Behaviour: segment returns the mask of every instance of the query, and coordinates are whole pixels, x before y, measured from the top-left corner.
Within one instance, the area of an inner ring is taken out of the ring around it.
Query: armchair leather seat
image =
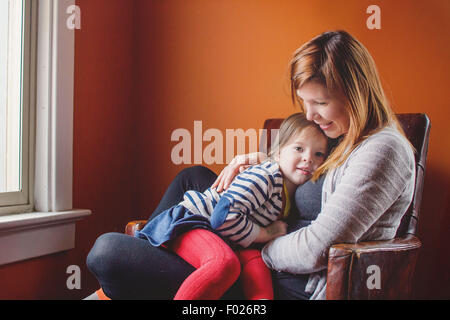
[[[409,298],[411,290],[411,284],[415,266],[421,244],[420,240],[415,235],[407,235],[406,237],[383,241],[362,242],[355,244],[339,244],[333,245],[330,249],[328,259],[327,282],[327,299],[333,300],[338,299],[405,299]],[[379,280],[378,287],[372,287],[370,283],[370,275],[378,276]],[[370,268],[374,266],[379,269]],[[379,271],[378,275],[374,273]]]

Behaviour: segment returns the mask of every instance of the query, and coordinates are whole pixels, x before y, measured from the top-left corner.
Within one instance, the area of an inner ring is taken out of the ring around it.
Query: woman
[[[290,64],[292,100],[299,103],[309,120],[316,122],[329,138],[337,139],[337,145],[326,161],[317,169],[312,180],[317,183],[307,183],[297,189],[295,199],[297,209],[290,217],[290,233],[267,243],[262,252],[263,260],[273,271],[275,297],[279,299],[324,299],[326,295],[326,277],[327,257],[329,249],[334,243],[390,239],[394,237],[402,216],[406,211],[412,199],[414,189],[415,167],[413,150],[400,128],[384,94],[373,60],[365,47],[345,31],[323,33],[310,41],[296,51]],[[88,256],[88,266],[97,277],[106,294],[118,298],[132,298],[138,296],[153,298],[171,298],[176,291],[177,281],[181,282],[192,270],[167,253],[163,253],[154,248],[144,248],[134,240],[123,235],[108,234],[99,238]],[[185,171],[172,183],[156,213],[175,203],[185,190],[196,186],[201,192],[215,179],[215,175],[201,166]],[[214,182],[218,192],[228,187],[242,166],[262,161],[254,157],[243,156],[234,158]],[[147,269],[140,274],[151,284],[141,289],[142,279],[125,283],[124,279],[132,278],[128,273],[135,273],[143,268],[136,263],[147,264]],[[163,284],[173,291],[163,295],[153,281]],[[127,248],[125,257],[120,257],[111,248]],[[126,290],[139,291],[134,295],[129,293],[125,294]],[[132,258],[138,256],[146,256],[139,261]],[[167,276],[162,278],[160,272],[168,272]],[[182,185],[190,181],[192,185]],[[258,158],[265,158],[260,153]]]

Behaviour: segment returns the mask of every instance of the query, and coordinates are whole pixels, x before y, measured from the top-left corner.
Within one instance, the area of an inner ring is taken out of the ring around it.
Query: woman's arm
[[[391,212],[390,223],[394,224],[400,221],[401,217],[408,207],[413,194],[415,167],[413,153],[405,143],[400,143],[398,138],[384,135],[363,145],[350,156],[347,163],[342,177],[327,200],[316,220],[308,226],[282,237],[276,239],[266,245],[262,251],[263,260],[272,269],[298,274],[306,274],[316,272],[326,268],[327,264],[328,251],[331,245],[342,242],[356,243],[397,201],[403,201],[401,212]]]
[[[250,166],[263,162],[268,159],[266,154],[261,152],[256,152],[248,154],[240,155],[233,158],[233,159],[222,171],[211,187],[216,189],[218,193],[221,192],[229,187],[231,183],[238,173],[242,172]]]

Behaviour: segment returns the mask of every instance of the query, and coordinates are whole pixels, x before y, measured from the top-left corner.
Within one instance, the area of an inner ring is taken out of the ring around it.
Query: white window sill
[[[91,210],[81,209],[74,209],[60,212],[35,212],[0,216],[0,265],[11,263],[67,250],[74,248],[75,242],[75,222],[86,216],[91,214]]]

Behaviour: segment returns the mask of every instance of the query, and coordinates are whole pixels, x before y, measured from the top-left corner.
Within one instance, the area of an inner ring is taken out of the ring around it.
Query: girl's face
[[[320,130],[312,126],[308,126],[292,137],[289,140],[286,145],[282,147],[278,156],[278,163],[283,174],[286,185],[290,191],[297,186],[302,184],[309,180],[314,172],[325,160],[327,149],[327,139]]]
[[[309,81],[297,90],[297,95],[303,102],[304,107],[307,119],[316,123],[317,123],[326,135],[331,138],[336,138],[347,133],[349,129],[350,119],[348,112],[345,107],[346,105],[346,97],[340,92],[330,92],[325,86],[318,82],[314,81]]]

